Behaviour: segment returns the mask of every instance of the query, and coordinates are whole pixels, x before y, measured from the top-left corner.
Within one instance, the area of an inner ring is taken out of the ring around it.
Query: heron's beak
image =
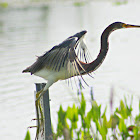
[[[127,24],[123,24],[123,27],[126,28],[140,28],[140,25],[133,25]]]

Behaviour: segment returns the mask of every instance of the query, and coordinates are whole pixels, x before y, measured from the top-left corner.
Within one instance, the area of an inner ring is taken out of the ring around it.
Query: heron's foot
[[[39,119],[35,118],[30,121],[38,120]],[[39,120],[41,120],[40,118]]]
[[[37,98],[35,102],[36,107],[38,111],[37,110],[39,118],[37,119],[39,124],[37,127],[37,133],[39,129],[40,130],[39,126],[43,125],[44,121],[44,119],[43,110],[40,102],[40,98],[39,97],[43,90],[42,90],[38,92],[37,91],[36,98]],[[36,120],[35,118],[34,120]]]
[[[36,128],[38,126],[30,126],[26,129],[32,128]]]
[[[35,140],[38,140],[39,134],[43,135],[44,131],[44,120],[43,120],[39,123],[41,124],[34,127],[37,127]]]
[[[38,125],[37,127],[35,140],[38,140],[39,133],[39,129],[40,129]]]
[[[39,91],[36,93],[36,101],[40,99],[40,96],[43,91],[43,89]]]
[[[37,118],[35,118],[30,121],[38,120],[37,119]]]
[[[36,93],[36,101],[38,101],[45,93],[45,91],[43,89],[39,91]]]
[[[38,140],[39,134],[41,132],[42,132],[44,124],[44,117],[41,105],[39,101],[35,102],[40,104],[37,104],[37,107],[39,111],[37,112],[41,115],[38,116],[41,118],[37,119],[33,119],[33,120],[37,120],[38,121],[38,125],[36,126],[31,127],[33,126],[29,127],[30,128],[36,127],[37,128],[36,131],[36,136],[35,140]]]
[[[36,93],[36,99],[35,104],[38,111],[37,111],[39,116],[38,120],[37,118],[39,124],[37,125],[36,138],[37,140],[38,138],[39,133],[41,130],[42,126],[44,126],[44,119],[43,110],[40,102],[40,98],[45,92],[43,90],[43,89],[39,91]],[[35,120],[37,119],[32,119]]]
[[[30,126],[26,129],[35,128],[37,128],[35,140],[38,140],[39,130],[39,126]],[[32,120],[33,120],[33,119],[32,118]]]
[[[37,101],[36,102],[36,108],[38,109],[38,113],[41,115],[39,115],[41,118],[40,117],[38,121],[40,122],[40,120],[42,124],[44,120],[43,110],[40,103],[40,100],[39,100]],[[36,120],[38,119],[34,119],[32,120]]]
[[[42,95],[43,90],[40,90],[40,91],[36,93],[36,99],[35,103],[36,105],[36,109],[37,107],[40,113],[41,118],[38,119],[41,120],[41,123],[44,119],[43,110],[42,109],[40,101],[41,93]]]

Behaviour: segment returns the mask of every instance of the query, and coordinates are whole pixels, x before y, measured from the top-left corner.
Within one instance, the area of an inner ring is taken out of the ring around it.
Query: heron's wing
[[[56,71],[61,71],[59,70],[63,67],[66,68],[66,77],[70,77],[78,75],[80,75],[80,70],[85,71],[85,70],[82,66],[75,52],[75,49],[78,42],[77,43],[78,39],[77,37],[72,37],[67,39],[60,44],[56,46],[55,46],[50,50],[47,52],[42,56],[38,57],[38,58],[35,63],[23,71],[26,72],[31,72],[31,74],[33,74],[39,71],[43,68],[45,68]]]
[[[66,72],[67,76],[66,77],[81,76],[82,80],[88,85],[83,78],[81,74],[81,71],[84,71],[86,74],[86,71],[82,65],[81,64],[75,52],[75,48],[73,46],[71,49],[71,46],[68,53],[67,66],[67,74]]]
[[[77,49],[76,47],[76,51],[77,57],[78,57],[80,61],[87,63],[91,62],[91,56],[84,41],[85,40],[81,40],[80,43],[79,42]]]
[[[24,70],[23,72],[31,72],[31,74],[33,74],[39,71],[43,68],[46,67],[47,69],[59,71],[60,69],[61,68],[65,66],[68,61],[68,57],[70,52],[69,50],[74,47],[75,47],[75,46],[77,42],[77,37],[72,37],[74,38],[69,38],[64,41],[60,44],[55,46],[50,50],[48,51],[43,55],[37,58],[36,62],[29,67]]]

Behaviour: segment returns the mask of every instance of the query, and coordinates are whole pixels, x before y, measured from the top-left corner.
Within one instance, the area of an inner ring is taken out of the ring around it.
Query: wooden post
[[[43,120],[41,120],[41,113],[40,108],[38,105],[36,108],[37,124],[37,125],[39,129],[37,133],[38,133],[37,136],[38,134],[37,139],[40,140],[53,140],[52,130],[51,125],[50,108],[49,99],[49,90],[47,90],[47,92],[43,95],[44,96],[40,98],[40,102],[43,115]],[[43,83],[38,83],[34,84],[36,85],[36,90],[37,92],[44,88],[44,86],[47,84]]]

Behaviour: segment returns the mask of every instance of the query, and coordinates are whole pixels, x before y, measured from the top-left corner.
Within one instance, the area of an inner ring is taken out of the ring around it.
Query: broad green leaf
[[[66,123],[66,111],[63,110],[62,105],[60,105],[60,108],[58,112],[58,121],[62,123],[62,125],[64,125],[65,127]]]
[[[140,138],[138,134],[138,127],[135,127],[133,130],[135,140],[140,140],[137,138]]]
[[[92,116],[92,118],[94,122],[100,118],[101,112],[101,104],[99,107],[96,102],[97,101],[93,101],[92,103],[92,107],[90,111]]]
[[[99,131],[102,137],[102,140],[106,140],[106,138],[108,130],[107,127],[108,129],[108,125],[107,120],[105,114],[102,116],[103,119],[101,123],[100,121],[101,125],[100,123],[100,127]]]
[[[108,122],[108,126],[107,124],[108,128],[116,128],[116,127],[119,123],[119,118],[115,113],[113,116],[112,114],[109,121]]]
[[[102,117],[106,114],[107,108],[107,106],[106,106],[104,111]]]
[[[79,140],[84,140],[84,133],[85,132],[81,131],[81,139]]]
[[[124,103],[121,99],[120,104],[120,115],[125,119],[127,119],[127,111]]]
[[[31,140],[30,133],[28,129],[24,140]]]
[[[118,109],[117,107],[115,112],[119,113],[122,117],[122,118],[127,119],[128,117],[129,116],[130,116],[132,109],[131,111],[131,107],[129,110],[129,108],[126,104],[126,107],[124,103],[121,99],[120,104],[120,108]]]
[[[124,97],[125,101],[126,111],[127,115],[128,116],[126,117],[131,116],[132,108],[132,101],[133,97],[132,95],[130,107],[128,107],[127,101],[126,97]]]
[[[85,122],[85,127],[89,129],[91,126],[91,122],[92,116],[90,111],[86,114],[88,115],[84,118]]]
[[[75,105],[74,103],[72,108],[70,107],[68,107],[67,112],[67,118],[71,121],[72,127],[72,129],[76,129],[77,128],[78,114],[78,108],[75,107]]]
[[[136,123],[139,127],[140,126],[140,114],[136,116],[135,119],[135,125]]]
[[[86,103],[83,93],[81,93],[82,96],[81,97],[80,108],[78,109],[78,113],[82,116],[86,115],[85,114],[86,107]]]
[[[102,126],[104,129],[106,135],[108,131],[107,127],[108,129],[108,124],[105,114],[103,117],[103,126]]]
[[[66,121],[66,113],[63,109],[61,104],[58,112],[58,120],[57,131],[57,135],[61,137],[63,133],[64,128],[68,128],[69,127]]]
[[[95,119],[96,128],[100,133],[101,127],[98,121],[96,120]]]
[[[127,135],[128,133],[128,131],[125,123],[123,118],[121,119],[120,119],[118,127],[120,131],[121,132],[123,132],[121,133]]]

